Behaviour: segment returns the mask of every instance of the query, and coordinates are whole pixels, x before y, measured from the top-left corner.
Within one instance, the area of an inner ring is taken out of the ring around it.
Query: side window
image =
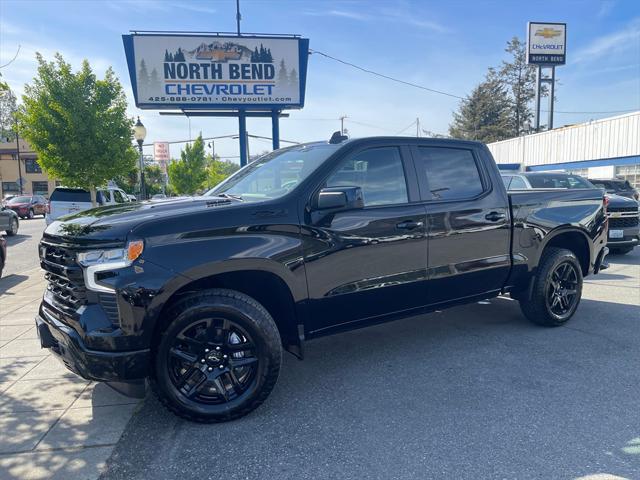
[[[463,149],[437,147],[419,147],[420,156],[428,184],[428,188],[434,200],[459,200],[473,198],[483,192],[483,186],[479,172],[471,150]]]
[[[525,189],[528,187],[527,186],[524,180],[520,177],[514,176],[512,179],[509,189]]]
[[[114,190],[113,193],[114,199],[116,203],[125,203],[126,201],[119,190]]]
[[[104,203],[111,203],[111,192],[107,190],[102,190],[104,191],[101,191]]]
[[[345,160],[326,182],[326,187],[357,186],[362,188],[364,202],[365,206],[388,205],[407,203],[408,199],[407,189],[404,171],[398,147],[382,147],[367,150]]]
[[[510,176],[501,176],[503,183],[506,189],[508,190],[510,187],[511,182],[514,177]]]

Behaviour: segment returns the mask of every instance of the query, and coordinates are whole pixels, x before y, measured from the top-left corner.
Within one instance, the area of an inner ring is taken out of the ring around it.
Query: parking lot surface
[[[277,387],[265,404],[247,417],[231,423],[212,425],[193,424],[179,419],[164,410],[151,396],[134,416],[106,466],[102,479],[184,478],[267,479],[522,478],[587,479],[640,478],[640,248],[630,255],[609,257],[611,268],[586,280],[582,302],[574,318],[564,327],[550,329],[532,325],[521,315],[517,302],[501,298],[308,342],[303,363],[287,354]]]
[[[39,267],[38,248],[39,241],[46,226],[44,218],[39,217],[29,220],[20,220],[20,224],[18,234],[12,237],[6,236],[8,251],[8,256],[5,268],[3,272],[3,277],[15,274],[20,274]],[[4,231],[0,234],[4,235]]]

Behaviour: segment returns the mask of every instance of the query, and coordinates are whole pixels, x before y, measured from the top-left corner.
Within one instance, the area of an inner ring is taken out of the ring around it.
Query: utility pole
[[[239,0],[236,0],[236,6],[237,14],[236,12],[237,28],[237,35],[240,36],[240,24],[241,18],[240,9]]]
[[[420,135],[420,119],[418,118],[416,118],[416,137],[419,137]]]
[[[347,115],[342,115],[344,116],[339,117],[341,123],[341,127],[340,129],[341,135],[344,135],[344,120],[349,117],[345,116]]]
[[[246,135],[246,143],[247,159],[247,163],[250,163],[251,161],[250,155],[249,138],[249,134],[247,130]]]
[[[16,142],[16,146],[17,152],[16,156],[18,163],[19,179],[19,183],[20,193],[22,196],[23,192],[23,181],[21,168],[20,155],[19,137],[18,130],[18,122],[16,117],[14,115],[15,126]]]

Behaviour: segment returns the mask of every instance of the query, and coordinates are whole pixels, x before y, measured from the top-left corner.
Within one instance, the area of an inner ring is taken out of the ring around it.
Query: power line
[[[398,135],[404,132],[416,124],[416,123],[415,119],[413,122],[406,127],[394,134],[397,135]]]
[[[310,53],[314,53],[359,70],[382,78],[416,88],[434,93],[435,93],[462,100],[466,98],[458,95],[434,89],[421,85],[406,81],[380,73],[340,59],[319,51],[310,49]],[[555,113],[570,114],[586,114],[623,113],[632,112],[638,110],[638,108],[633,109],[618,110],[602,111],[564,111],[554,110]],[[545,110],[541,110],[541,112],[546,112]]]
[[[381,77],[392,81],[435,93],[459,99],[464,99],[464,97],[441,91],[410,82],[399,79],[383,74],[379,73],[346,61],[342,60],[319,51],[310,49],[310,52],[317,54],[351,67],[373,75]]]

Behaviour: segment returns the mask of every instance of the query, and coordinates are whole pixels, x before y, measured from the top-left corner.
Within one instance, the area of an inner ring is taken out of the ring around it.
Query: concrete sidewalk
[[[41,349],[37,335],[34,320],[45,285],[42,273],[38,268],[30,271],[0,279],[0,479],[90,479],[98,477],[139,401],[118,394],[105,385],[86,381],[68,371],[47,349]]]

